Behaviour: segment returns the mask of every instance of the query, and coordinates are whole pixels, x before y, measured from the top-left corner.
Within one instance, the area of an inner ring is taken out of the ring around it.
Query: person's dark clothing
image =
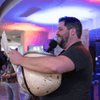
[[[9,74],[15,73],[14,69],[9,59],[7,62],[7,66],[6,73]],[[10,83],[14,83],[17,82],[17,76],[14,76],[10,78],[6,78],[6,82]]]
[[[63,55],[66,56],[72,60],[75,65],[75,70],[68,72],[62,74],[62,80],[61,85],[58,89],[51,93],[47,95],[42,97],[42,100],[89,100],[89,95],[92,79],[92,70],[93,64],[91,56],[88,50],[86,50],[84,46],[81,42],[78,42],[74,44],[61,54],[59,55]]]
[[[6,65],[7,59],[8,58],[4,55],[4,51],[0,51],[0,70],[2,70],[2,66],[1,68],[2,65]]]
[[[2,67],[4,65],[4,61],[0,56],[0,70],[3,70]]]

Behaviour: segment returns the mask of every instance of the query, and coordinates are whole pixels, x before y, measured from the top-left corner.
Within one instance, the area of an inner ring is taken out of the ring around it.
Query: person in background
[[[3,51],[0,51],[0,79],[2,75],[5,71],[6,69],[5,59],[5,55],[4,57]],[[2,78],[1,81],[3,81]]]
[[[15,72],[11,63],[8,57],[7,60],[6,67],[7,67],[5,72],[4,73],[1,77],[2,78],[6,79],[5,82],[5,87],[7,95],[8,100],[13,100],[13,96],[14,96],[14,100],[20,100],[19,93],[19,87],[17,81],[16,72]],[[3,53],[7,56],[5,53],[5,52]]]
[[[23,66],[23,67],[37,72],[44,73],[48,73],[53,74],[55,73],[62,74],[62,79],[61,84],[59,88],[53,92],[47,95],[42,97],[42,100],[89,100],[89,95],[92,79],[92,73],[93,63],[92,58],[89,51],[85,48],[81,41],[82,29],[82,25],[80,21],[77,18],[73,17],[63,17],[59,19],[58,31],[57,31],[56,35],[58,35],[59,39],[58,43],[60,47],[64,49],[64,50],[60,55],[55,57],[51,56],[39,57],[24,57],[18,52],[12,49],[9,53],[10,55],[10,61],[14,64]]]
[[[40,100],[40,97],[33,95],[26,93],[25,98],[24,96],[24,100]]]
[[[5,69],[4,60],[3,61],[2,57],[0,57],[0,77],[1,77]]]

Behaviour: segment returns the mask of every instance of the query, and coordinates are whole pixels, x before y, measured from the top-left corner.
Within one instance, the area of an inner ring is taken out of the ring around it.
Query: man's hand
[[[21,60],[23,57],[18,51],[11,49],[10,53],[9,51],[10,57],[11,64],[12,63],[16,65],[20,65]]]
[[[3,77],[6,78],[11,78],[11,74],[7,74]]]
[[[5,74],[7,75],[2,75],[1,78],[11,78],[11,74]]]

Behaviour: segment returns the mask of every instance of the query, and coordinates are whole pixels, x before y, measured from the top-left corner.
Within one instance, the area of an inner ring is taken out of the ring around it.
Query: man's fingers
[[[11,54],[12,55],[14,51],[13,50],[12,48],[10,52],[9,50],[9,54]]]

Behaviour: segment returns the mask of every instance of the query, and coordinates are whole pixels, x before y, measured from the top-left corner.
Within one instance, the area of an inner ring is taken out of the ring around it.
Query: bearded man
[[[37,72],[44,73],[50,73],[55,74],[53,73],[58,73],[62,74],[62,78],[61,85],[58,89],[51,93],[47,95],[42,97],[42,100],[88,100],[89,98],[89,93],[91,85],[92,77],[92,59],[90,53],[84,46],[81,41],[82,29],[82,25],[80,21],[77,18],[73,17],[64,17],[59,19],[59,22],[57,34],[59,38],[59,42],[57,43],[61,46],[60,47],[64,49],[64,53],[63,51],[59,56],[54,57],[50,56],[40,57],[24,57],[18,52],[14,50],[12,50],[8,53],[10,53],[10,59],[12,63],[16,65],[20,65],[26,68]]]

